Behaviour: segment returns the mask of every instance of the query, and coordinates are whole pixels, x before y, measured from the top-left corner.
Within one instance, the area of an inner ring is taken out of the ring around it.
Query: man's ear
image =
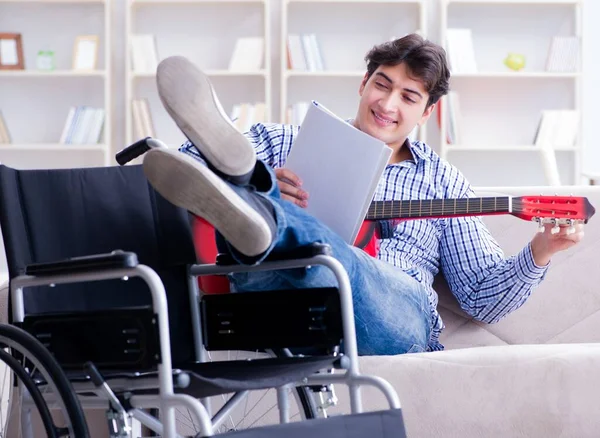
[[[359,89],[359,96],[362,96],[365,87],[368,80],[368,72],[366,72],[364,76],[360,86]]]
[[[419,126],[423,125],[429,118],[433,112],[435,108],[436,104],[433,104],[428,107],[425,110],[421,118],[418,123]]]

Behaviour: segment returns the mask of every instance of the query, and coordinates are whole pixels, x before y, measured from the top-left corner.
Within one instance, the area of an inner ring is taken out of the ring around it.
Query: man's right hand
[[[307,207],[308,193],[301,189],[302,182],[296,174],[290,170],[285,168],[277,168],[275,171],[282,199],[288,200],[303,208]]]

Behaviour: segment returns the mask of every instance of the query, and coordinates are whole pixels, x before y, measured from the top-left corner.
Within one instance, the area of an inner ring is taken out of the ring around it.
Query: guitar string
[[[456,207],[437,206],[432,208],[435,203],[441,203],[442,200],[426,200],[425,203],[430,203],[429,207],[426,206],[425,211],[429,210],[429,214],[451,214],[470,213],[475,214],[479,212],[485,213],[508,210],[508,199],[502,199],[499,206],[496,200],[487,199],[480,204],[480,208],[467,208],[467,198],[464,199],[458,199],[456,203]],[[409,213],[407,216],[420,215],[426,215],[422,213],[422,202],[419,200],[407,200],[403,201],[374,201],[368,210],[368,215],[383,216],[398,215],[402,215],[402,211],[408,209]],[[521,211],[521,206],[519,202],[513,202],[513,212],[517,212]],[[420,208],[413,208],[413,204],[418,203]]]

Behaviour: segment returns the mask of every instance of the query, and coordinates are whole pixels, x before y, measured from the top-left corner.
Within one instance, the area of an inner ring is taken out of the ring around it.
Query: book
[[[546,71],[551,72],[575,72],[579,70],[580,58],[580,41],[578,36],[555,36],[552,40],[548,54],[546,64]]]
[[[451,73],[478,73],[471,28],[449,28],[447,31],[447,49]]]
[[[316,101],[312,101],[287,158],[286,167],[293,171],[303,182],[303,189],[309,193],[308,205],[306,211],[319,220],[339,235],[349,244],[353,244],[358,234],[380,179],[392,153],[392,149],[380,140],[361,131],[336,115]]]
[[[264,38],[260,37],[245,37],[237,39],[235,45],[233,53],[229,63],[229,71],[247,72],[254,71],[258,71],[262,68],[264,57]]]

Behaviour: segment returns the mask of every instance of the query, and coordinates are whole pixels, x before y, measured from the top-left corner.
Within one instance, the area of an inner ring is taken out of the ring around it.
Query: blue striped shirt
[[[438,297],[432,286],[434,278],[441,270],[452,292],[465,312],[476,319],[488,323],[494,323],[521,306],[544,277],[548,267],[535,266],[529,243],[517,254],[507,258],[482,221],[480,216],[398,221],[383,227],[384,237],[380,242],[378,257],[406,272],[422,284],[426,289],[430,303],[432,331],[428,346],[428,350],[442,350],[438,337],[445,326],[437,310]],[[424,143],[417,141],[409,145],[414,159],[387,165],[374,195],[374,200],[443,199],[450,198],[473,197],[474,191],[466,179],[456,168],[440,158],[431,148]],[[245,134],[255,147],[258,157],[274,168],[284,167],[294,139],[300,128],[296,126],[270,123],[253,125]],[[185,142],[179,150],[198,157],[198,151],[191,142]]]

